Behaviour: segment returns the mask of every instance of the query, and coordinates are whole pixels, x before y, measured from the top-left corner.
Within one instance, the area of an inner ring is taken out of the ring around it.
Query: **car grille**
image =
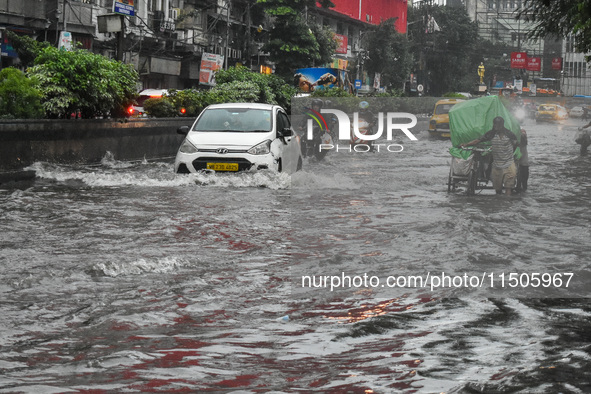
[[[240,149],[228,149],[226,153],[246,153],[247,151],[248,150]],[[219,148],[211,149],[201,149],[200,147],[199,152],[216,153],[218,153],[217,152]]]
[[[252,166],[252,163],[244,158],[228,157],[222,157],[224,158],[216,157],[199,157],[192,162],[193,167],[197,170],[203,170],[207,168],[207,163],[238,163],[239,171],[249,170]]]
[[[437,129],[440,130],[449,130],[449,123],[438,123],[436,126]]]

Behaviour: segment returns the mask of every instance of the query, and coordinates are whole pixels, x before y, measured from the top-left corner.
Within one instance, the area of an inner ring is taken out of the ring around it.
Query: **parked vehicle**
[[[560,105],[556,104],[543,104],[539,105],[535,116],[536,122],[540,122],[559,121],[568,119],[568,113],[566,109]]]
[[[277,105],[246,103],[227,103],[211,105],[204,109],[191,127],[185,126],[178,129],[178,133],[186,136],[178,151],[175,161],[174,169],[176,173],[192,173],[200,171],[232,172],[268,169],[280,172],[294,173],[302,168],[302,157],[299,138],[293,130],[288,116],[284,109]]]
[[[571,108],[569,112],[569,117],[578,118],[579,118],[583,117],[584,113],[584,111],[583,107],[579,106],[574,106],[576,107]]]
[[[127,111],[129,116],[134,117],[148,117],[144,110],[144,104],[147,99],[154,98],[160,98],[168,93],[168,89],[145,89],[139,93],[139,98],[135,101],[138,103],[129,107]]]
[[[456,104],[466,100],[460,99],[442,99],[437,102],[434,108],[432,116],[429,123],[429,135],[440,138],[450,138],[449,117],[449,112],[452,107]]]

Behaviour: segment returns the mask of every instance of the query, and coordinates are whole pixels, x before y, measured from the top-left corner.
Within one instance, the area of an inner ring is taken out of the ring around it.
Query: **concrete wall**
[[[111,152],[117,160],[129,160],[154,159],[174,156],[184,137],[176,132],[177,128],[184,125],[190,126],[193,122],[194,118],[171,118],[163,119],[89,120],[0,120],[0,170],[19,170],[37,161],[70,164],[89,164],[98,163],[105,155],[107,151]]]

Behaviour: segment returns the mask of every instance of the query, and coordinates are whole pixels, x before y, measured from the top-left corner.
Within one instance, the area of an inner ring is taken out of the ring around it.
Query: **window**
[[[282,112],[278,112],[277,121],[277,130],[282,130],[286,128],[290,128],[291,127],[289,119],[286,114]]]

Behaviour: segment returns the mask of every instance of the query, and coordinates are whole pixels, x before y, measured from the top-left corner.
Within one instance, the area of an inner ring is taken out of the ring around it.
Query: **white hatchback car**
[[[299,137],[293,130],[288,116],[284,109],[277,105],[246,103],[229,103],[212,105],[204,109],[191,127],[183,126],[177,132],[186,136],[177,153],[174,167],[175,173],[190,173],[206,170],[233,172],[255,169],[253,170],[269,169],[281,172],[294,173],[302,168],[302,160]]]

